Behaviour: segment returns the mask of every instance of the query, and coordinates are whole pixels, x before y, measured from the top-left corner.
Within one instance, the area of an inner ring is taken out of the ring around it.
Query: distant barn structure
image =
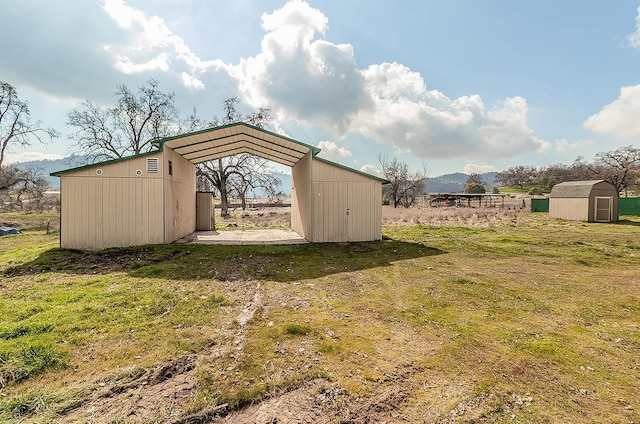
[[[564,182],[554,186],[549,196],[549,216],[556,218],[589,222],[611,222],[619,220],[619,194],[614,185],[604,180],[590,180],[588,181],[580,181]]]

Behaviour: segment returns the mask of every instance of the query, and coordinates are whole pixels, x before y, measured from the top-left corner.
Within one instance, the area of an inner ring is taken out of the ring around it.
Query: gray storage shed
[[[604,180],[590,180],[584,181],[563,182],[554,186],[549,196],[549,215],[555,218],[591,222],[611,222],[619,220],[619,194],[614,185]]]

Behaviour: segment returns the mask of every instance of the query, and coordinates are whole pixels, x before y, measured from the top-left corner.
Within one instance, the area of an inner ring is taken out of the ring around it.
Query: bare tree
[[[21,169],[14,165],[0,167],[0,209],[5,210],[33,210],[41,212],[45,205],[44,193],[49,187],[48,183],[42,175],[42,171],[33,168],[25,169]]]
[[[522,188],[526,185],[532,185],[538,182],[540,172],[538,168],[531,166],[519,166],[511,167],[504,171],[498,173],[495,178],[498,182],[504,186],[517,186]]]
[[[274,176],[268,161],[250,154],[242,154],[200,164],[198,170],[199,176],[216,189],[220,195],[221,203],[221,214],[227,217],[230,201],[229,197],[234,197],[240,200],[242,209],[246,209],[246,201],[249,194],[259,189],[264,191],[269,198],[276,197],[282,182]]]
[[[416,199],[423,194],[427,175],[426,171],[423,166],[423,171],[410,172],[408,164],[396,158],[389,159],[387,156],[379,155],[378,157],[382,173],[384,177],[390,183],[383,186],[383,194],[393,203],[394,209],[400,205],[408,208],[415,203]]]
[[[123,157],[142,153],[152,150],[154,140],[175,134],[179,127],[178,114],[174,104],[174,93],[165,93],[160,90],[158,80],[150,79],[134,93],[124,85],[119,85],[115,93],[116,101],[112,108],[105,108],[87,100],[67,114],[67,124],[77,130],[71,137],[78,142],[77,149],[93,162]]]
[[[595,176],[603,179],[615,185],[618,192],[624,192],[627,198],[629,188],[635,186],[640,178],[640,149],[634,147],[630,145],[607,152],[600,152],[596,154],[594,163],[589,168]]]
[[[246,206],[246,195],[250,190],[261,188],[268,193],[276,192],[281,183],[277,178],[273,177],[273,171],[267,160],[245,153],[198,164],[197,172],[200,181],[205,181],[212,185],[220,195],[222,216],[227,216],[230,202],[229,196],[235,195],[242,201],[243,210]],[[236,107],[240,100],[236,96],[225,100],[223,106],[224,114],[222,118],[214,117],[208,126],[216,126],[239,122],[245,122],[260,128],[267,127],[271,118],[270,109],[261,108],[244,116]]]
[[[2,167],[8,146],[15,144],[23,146],[29,145],[33,138],[41,142],[50,140],[58,135],[56,131],[50,128],[44,128],[40,121],[32,122],[28,103],[19,99],[16,88],[6,82],[0,81],[0,167]]]

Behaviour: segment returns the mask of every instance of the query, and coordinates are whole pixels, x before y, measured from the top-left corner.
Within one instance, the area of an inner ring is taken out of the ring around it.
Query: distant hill
[[[41,172],[47,180],[53,189],[59,189],[59,177],[50,177],[50,173],[59,171],[79,166],[86,164],[86,159],[81,156],[77,156],[54,160],[45,160],[25,162],[16,164],[19,168],[32,168]],[[463,173],[453,173],[427,179],[425,186],[425,192],[429,193],[442,192],[462,192],[468,175]],[[287,195],[291,195],[291,175],[280,173],[273,173],[282,183],[281,191]],[[491,189],[494,186],[498,185],[495,181],[496,172],[490,172],[481,175],[486,183],[487,181],[487,189]],[[260,197],[264,194],[257,192],[255,197]]]
[[[31,168],[41,173],[45,178],[53,190],[54,189],[59,189],[60,185],[59,178],[50,176],[50,173],[76,167],[86,164],[86,159],[81,156],[74,156],[56,160],[43,160],[24,162],[15,164],[18,168],[23,169]]]
[[[469,175],[462,173],[453,173],[442,175],[437,177],[429,178],[428,179],[425,185],[425,192],[430,193],[457,192],[463,192],[465,183]],[[487,183],[486,186],[488,190],[497,185],[495,179],[497,172],[482,173],[483,180]]]

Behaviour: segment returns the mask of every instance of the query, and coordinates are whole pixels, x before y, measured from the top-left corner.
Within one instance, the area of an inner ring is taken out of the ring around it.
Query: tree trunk
[[[227,176],[224,171],[223,166],[222,159],[218,159],[218,169],[220,180],[220,185],[218,189],[220,193],[221,207],[221,216],[225,217],[229,216],[228,208],[229,206],[227,188]]]

